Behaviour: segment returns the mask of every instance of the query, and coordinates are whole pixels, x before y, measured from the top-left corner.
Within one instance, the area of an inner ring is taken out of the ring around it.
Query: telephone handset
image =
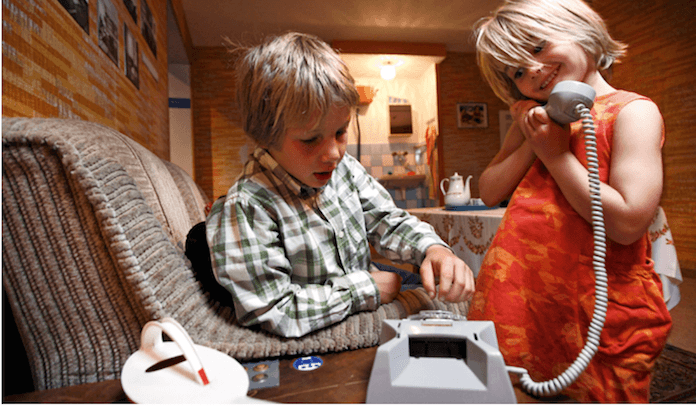
[[[590,109],[593,105],[596,93],[592,87],[582,82],[570,81],[561,81],[553,88],[545,108],[549,116],[558,123],[564,125],[582,119],[587,160],[591,204],[594,245],[593,265],[595,276],[595,301],[593,317],[589,326],[587,341],[577,358],[561,375],[549,381],[538,383],[533,381],[526,370],[522,368],[508,366],[507,370],[521,375],[520,382],[526,391],[536,396],[551,396],[557,394],[574,382],[585,369],[598,350],[601,332],[604,324],[608,302],[608,283],[605,266],[606,246],[606,237],[603,212],[601,201],[595,131]]]
[[[544,106],[549,116],[555,121],[560,124],[568,124],[579,120],[581,116],[576,107],[580,104],[590,109],[593,105],[596,92],[591,86],[582,82],[572,81],[562,81],[555,86],[550,95],[547,104]]]

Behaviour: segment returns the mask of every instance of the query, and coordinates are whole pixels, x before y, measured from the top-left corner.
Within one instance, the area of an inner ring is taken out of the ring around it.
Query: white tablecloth
[[[408,209],[409,213],[430,224],[434,227],[437,233],[472,270],[475,276],[477,276],[485,254],[490,245],[506,209],[500,208],[485,210],[461,211],[453,211],[445,210],[443,206],[434,208],[424,208]]]
[[[449,211],[442,207],[409,209],[408,211],[422,220],[432,225],[438,234],[472,270],[477,277],[485,254],[490,245],[505,212],[505,208],[499,208],[487,210],[457,211]],[[652,254],[655,265],[655,269],[662,281],[665,300],[669,309],[677,305],[680,300],[679,284],[683,281],[671,233],[663,210],[660,206],[649,228],[652,244]]]
[[[683,280],[671,232],[664,212],[661,206],[658,210],[649,228],[649,232],[652,243],[652,257],[655,264],[655,270],[661,278],[663,285],[663,292],[668,309],[671,309],[679,303],[681,297],[679,287]]]

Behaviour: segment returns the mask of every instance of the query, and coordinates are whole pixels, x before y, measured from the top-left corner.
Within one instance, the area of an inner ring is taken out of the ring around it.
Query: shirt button
[[[339,239],[340,238],[343,238],[344,236],[344,231],[340,231],[338,234]]]

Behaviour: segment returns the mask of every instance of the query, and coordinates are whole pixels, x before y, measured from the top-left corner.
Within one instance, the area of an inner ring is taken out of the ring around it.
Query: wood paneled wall
[[[508,106],[496,97],[481,75],[476,63],[474,54],[449,52],[445,60],[438,65],[438,108],[440,132],[441,170],[440,179],[453,175],[456,172],[463,176],[474,175],[471,183],[472,197],[479,197],[478,188],[478,178],[500,148],[498,110],[508,110]],[[459,129],[457,123],[457,103],[482,102],[487,104],[488,116],[488,128]]]
[[[242,169],[243,163],[240,154],[248,140],[241,128],[239,113],[235,100],[235,78],[233,70],[233,61],[224,47],[194,48],[194,58],[191,68],[191,89],[194,141],[194,167],[196,181],[212,199],[224,195]]]
[[[666,141],[663,149],[665,181],[661,203],[668,218],[683,273],[696,278],[696,182],[696,92],[696,3],[690,0],[605,0],[592,2],[594,8],[603,16],[612,35],[629,45],[628,55],[621,64],[615,66],[611,84],[618,88],[634,91],[652,98],[660,108],[665,119]],[[440,65],[438,71],[440,130],[443,146],[443,174],[448,176],[455,172],[474,175],[476,180],[499,148],[498,110],[508,108],[495,97],[480,75],[473,55],[450,53]],[[469,101],[488,103],[489,129],[458,129],[456,123],[456,103]],[[473,182],[472,194],[478,196],[478,182]]]
[[[148,46],[141,30],[143,15],[141,5],[142,0],[137,2],[137,21],[133,20],[122,0],[110,0],[116,10],[117,20],[116,24],[118,44],[116,65],[99,46],[98,19],[98,0],[83,2],[88,6],[87,30],[83,29],[58,0],[2,0],[3,35],[2,66],[2,116],[75,118],[104,124],[132,138],[162,158],[169,159],[168,85],[167,69],[167,0],[147,0],[154,22],[155,55]],[[125,24],[138,45],[138,87],[125,74]]]

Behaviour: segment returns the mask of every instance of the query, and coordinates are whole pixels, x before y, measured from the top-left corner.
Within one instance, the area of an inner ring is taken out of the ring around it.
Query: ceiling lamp
[[[380,73],[381,77],[385,80],[391,80],[395,78],[396,74],[396,67],[400,66],[405,62],[400,59],[393,56],[381,56],[380,58],[381,62],[379,63]]]
[[[395,65],[390,62],[392,61],[388,61],[381,67],[380,72],[381,77],[385,80],[391,80],[395,78],[396,74],[396,72]]]

